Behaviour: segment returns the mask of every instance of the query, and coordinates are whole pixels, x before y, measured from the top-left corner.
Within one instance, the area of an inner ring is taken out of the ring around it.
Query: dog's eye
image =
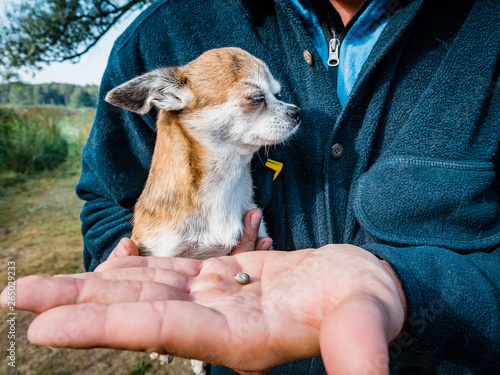
[[[259,104],[264,102],[265,100],[265,96],[262,94],[258,94],[251,97],[251,101],[255,103],[259,103]]]

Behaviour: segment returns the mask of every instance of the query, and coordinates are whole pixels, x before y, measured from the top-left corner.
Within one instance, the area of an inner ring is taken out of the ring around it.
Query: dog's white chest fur
[[[204,244],[224,244],[230,247],[230,249],[236,245],[242,233],[242,223],[243,215],[249,210],[255,206],[252,199],[252,183],[250,175],[249,166],[245,165],[234,175],[230,179],[234,180],[234,182],[221,179],[215,175],[212,183],[204,198],[203,208],[206,212],[208,230],[204,231],[202,240],[200,242]],[[231,171],[225,171],[228,173],[235,173]],[[223,175],[226,172],[221,171]]]
[[[214,171],[200,193],[200,202],[201,210],[190,214],[183,223],[177,223],[174,229],[170,223],[161,224],[150,233],[147,237],[142,239],[142,245],[147,248],[150,255],[159,256],[179,256],[200,259],[226,255],[237,245],[243,229],[242,220],[245,213],[256,206],[253,202],[252,182],[248,165],[235,166],[233,161],[232,165],[217,165]],[[264,223],[259,232],[259,237],[267,236]]]

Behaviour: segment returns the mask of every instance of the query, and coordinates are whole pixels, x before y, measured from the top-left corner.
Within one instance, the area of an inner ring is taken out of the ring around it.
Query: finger
[[[135,243],[129,238],[122,238],[118,244],[108,257],[108,259],[123,256],[139,256],[139,251]]]
[[[264,237],[257,239],[255,246],[255,250],[270,250],[273,242],[271,238],[269,237]]]
[[[58,306],[94,302],[108,304],[120,302],[134,302],[166,300],[190,300],[187,283],[181,288],[176,288],[165,284],[152,281],[89,279],[79,279],[63,277],[58,278],[43,276],[28,276],[17,281],[16,309],[25,310],[40,313]]]
[[[105,347],[163,353],[167,352],[189,358],[199,358],[203,360],[212,360],[209,348],[219,348],[213,352],[220,353],[224,352],[224,342],[227,338],[228,329],[225,321],[221,315],[212,310],[197,304],[178,301],[158,302],[123,303],[110,305],[100,304],[88,304],[58,307],[39,315],[32,323],[28,331],[28,338],[30,342],[40,345],[55,347],[84,348]]]
[[[116,268],[101,272],[90,272],[82,273],[57,275],[53,277],[58,278],[81,279],[95,279],[127,281],[150,281],[167,285],[182,290],[187,290],[191,281],[191,277],[181,273],[161,268],[134,267],[132,268]]]
[[[243,234],[237,247],[233,250],[231,254],[234,255],[241,253],[255,250],[255,247],[258,235],[260,225],[262,218],[262,212],[258,209],[251,209],[245,216],[243,220]]]
[[[185,274],[189,276],[194,276],[198,275],[202,267],[202,261],[186,258],[155,257],[142,257],[132,256],[130,257],[118,257],[105,261],[96,268],[94,272],[102,272],[111,269],[122,268],[145,267],[166,269]]]
[[[328,373],[339,375],[349,374],[356,375],[389,375],[389,364],[387,331],[387,314],[379,302],[366,296],[342,302],[331,312],[325,318],[320,329],[320,344],[322,358]]]

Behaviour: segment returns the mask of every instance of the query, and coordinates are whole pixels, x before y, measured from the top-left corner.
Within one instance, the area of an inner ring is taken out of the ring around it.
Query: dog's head
[[[147,113],[153,105],[176,116],[182,125],[213,144],[222,142],[245,148],[253,152],[260,147],[279,143],[285,140],[295,132],[300,121],[300,108],[279,100],[280,85],[272,76],[265,63],[240,48],[222,48],[208,51],[187,65],[176,67],[161,68],[131,80],[114,89],[108,93],[106,100],[110,103],[141,114]]]

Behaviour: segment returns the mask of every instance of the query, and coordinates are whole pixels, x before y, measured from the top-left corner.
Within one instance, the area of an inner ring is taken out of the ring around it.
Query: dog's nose
[[[289,105],[286,112],[288,116],[294,120],[298,121],[300,117],[301,111],[299,107],[293,105]]]

